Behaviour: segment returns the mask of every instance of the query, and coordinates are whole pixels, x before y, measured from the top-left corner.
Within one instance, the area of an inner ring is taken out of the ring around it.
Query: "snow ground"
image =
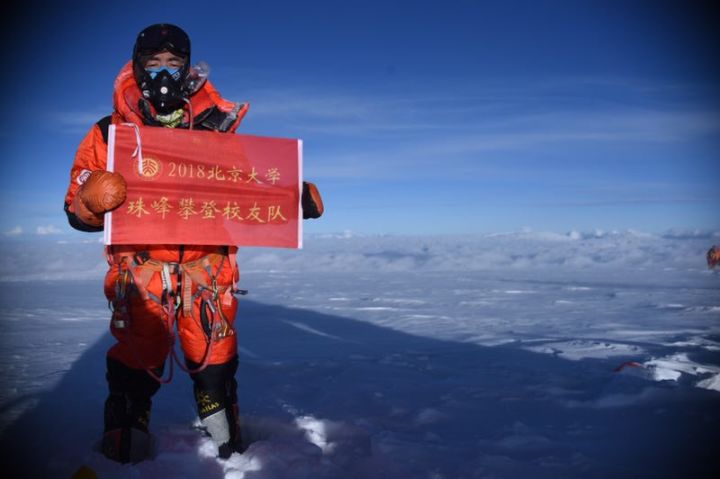
[[[47,268],[25,253],[24,281],[1,281],[0,360],[6,365],[0,397],[3,462],[12,464],[21,477],[68,477],[82,464],[89,464],[102,479],[155,477],[204,478],[597,478],[714,477],[720,469],[716,446],[720,437],[720,276],[707,271],[703,254],[717,237],[692,235],[651,236],[636,233],[524,234],[458,238],[332,237],[310,239],[305,251],[250,250],[241,254],[242,286],[250,290],[237,319],[241,364],[237,379],[249,450],[226,461],[216,460],[211,442],[192,428],[195,417],[189,379],[180,373],[155,396],[152,425],[158,449],[154,460],[132,466],[114,465],[92,450],[102,425],[102,404],[105,396],[104,353],[112,341],[107,332],[107,308],[102,297],[100,250],[95,244],[46,247]],[[21,245],[11,245],[0,254],[0,271],[9,272]]]

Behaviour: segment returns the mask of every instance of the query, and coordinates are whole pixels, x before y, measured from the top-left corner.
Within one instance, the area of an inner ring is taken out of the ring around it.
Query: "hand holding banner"
[[[110,126],[108,146],[108,170],[122,174],[127,184],[127,200],[119,208],[105,215],[105,244],[183,244],[256,246],[302,248],[302,211],[300,205],[302,189],[302,140],[226,134],[206,131],[193,131],[122,124]]]

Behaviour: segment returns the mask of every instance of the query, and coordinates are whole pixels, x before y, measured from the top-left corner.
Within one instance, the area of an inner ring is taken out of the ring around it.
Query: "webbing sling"
[[[224,266],[226,258],[231,262],[236,256],[211,253],[195,261],[184,263],[163,262],[150,258],[148,254],[124,255],[108,259],[119,265],[119,272],[115,287],[116,297],[111,306],[113,313],[113,324],[119,328],[127,328],[132,321],[129,310],[127,298],[130,292],[136,292],[144,301],[151,300],[160,305],[164,312],[170,349],[169,356],[170,365],[167,379],[160,378],[151,368],[144,367],[148,374],[160,383],[167,383],[172,381],[174,362],[177,362],[180,368],[191,374],[204,370],[208,365],[214,343],[225,337],[233,335],[234,331],[222,312],[222,306],[232,305],[233,292],[246,293],[237,289],[234,278],[231,286],[217,285],[217,279]],[[188,369],[179,358],[175,349],[177,313],[178,307],[182,307],[184,316],[195,321],[206,334],[207,345],[202,364],[196,369]],[[148,290],[149,283],[155,274],[160,274],[163,290],[160,298]],[[175,293],[172,287],[172,275],[179,272],[182,296],[180,303],[175,304]],[[203,298],[200,305],[201,319],[195,318],[193,304],[198,297]],[[128,346],[140,364],[141,360],[131,341]],[[196,292],[192,294],[193,284],[197,286]],[[210,309],[210,319],[206,320]],[[210,281],[206,281],[205,272]],[[211,271],[217,267],[215,274]]]

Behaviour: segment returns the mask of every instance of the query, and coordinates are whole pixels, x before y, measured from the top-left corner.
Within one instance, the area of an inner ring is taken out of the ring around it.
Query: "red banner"
[[[302,248],[302,211],[300,205],[302,182],[302,140],[274,138],[245,135],[223,134],[216,132],[179,130],[157,127],[139,127],[128,124],[110,126],[108,146],[108,170],[121,173],[127,181],[128,191],[125,203],[105,216],[105,244],[184,244],[254,246]]]

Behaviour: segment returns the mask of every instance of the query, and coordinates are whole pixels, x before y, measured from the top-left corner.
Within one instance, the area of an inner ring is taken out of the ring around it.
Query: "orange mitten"
[[[303,219],[314,218],[318,218],[324,213],[324,206],[318,189],[313,183],[307,182],[303,182],[303,188],[301,201],[303,212]]]
[[[72,210],[80,221],[91,226],[102,226],[104,221],[104,213],[116,208],[126,200],[126,183],[123,177],[119,173],[97,170],[92,172],[79,189],[73,201]]]
[[[97,227],[101,227],[104,222],[104,218],[103,214],[97,214],[90,211],[81,199],[79,195],[76,195],[73,201],[71,210],[81,222],[87,225]]]
[[[88,178],[79,190],[77,195],[89,210],[96,214],[101,214],[114,209],[121,205],[125,201],[126,195],[126,183],[123,177],[118,173],[110,172],[102,170],[97,170],[92,172]]]

